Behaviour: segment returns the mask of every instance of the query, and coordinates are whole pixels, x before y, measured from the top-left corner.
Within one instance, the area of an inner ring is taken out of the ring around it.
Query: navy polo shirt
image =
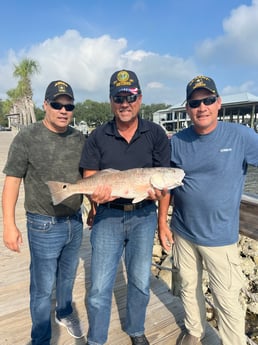
[[[101,170],[111,168],[113,169],[124,170],[135,168],[156,167],[170,167],[170,144],[165,132],[158,124],[139,118],[139,122],[138,127],[133,137],[129,143],[120,135],[117,129],[115,119],[112,120],[96,128],[89,136],[85,143],[80,163],[80,167],[87,170]]]

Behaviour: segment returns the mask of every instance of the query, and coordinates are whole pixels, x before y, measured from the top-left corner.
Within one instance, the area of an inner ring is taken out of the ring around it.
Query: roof
[[[221,96],[223,106],[224,104],[249,103],[258,103],[258,97],[250,93],[246,92],[242,93],[238,93],[238,94],[227,95]]]

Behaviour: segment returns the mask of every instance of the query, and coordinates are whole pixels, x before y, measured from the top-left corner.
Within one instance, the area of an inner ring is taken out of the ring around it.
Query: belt
[[[140,209],[148,205],[154,204],[153,203],[153,201],[149,200],[145,200],[143,201],[138,203],[132,204],[133,203],[127,204],[122,204],[111,202],[106,203],[102,204],[101,205],[107,208],[117,209],[125,211],[131,211],[135,210]]]
[[[30,217],[34,219],[38,219],[51,222],[52,224],[56,223],[65,222],[69,220],[75,219],[78,220],[81,218],[81,210],[78,210],[75,214],[67,216],[51,216],[39,214],[35,214],[27,211],[26,213],[27,217]]]

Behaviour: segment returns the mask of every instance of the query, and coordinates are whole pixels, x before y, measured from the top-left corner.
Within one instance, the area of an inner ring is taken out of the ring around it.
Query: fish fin
[[[46,183],[48,186],[50,191],[53,204],[54,205],[60,204],[61,202],[73,194],[75,193],[71,192],[70,192],[68,188],[70,184],[69,183],[53,181],[47,181]]]
[[[150,177],[150,183],[152,186],[153,187],[157,189],[162,190],[164,187],[164,182],[162,176],[159,174],[155,174]]]
[[[144,194],[137,195],[132,201],[133,204],[140,202],[148,197],[148,194],[144,193]]]
[[[110,169],[105,169],[98,171],[98,174],[104,174],[113,173],[120,172],[120,170],[109,168]]]
[[[156,174],[152,176],[151,175],[150,182],[153,188],[155,188],[161,190],[165,188],[168,188],[166,189],[170,190],[183,185],[183,182],[179,180],[180,181],[171,181],[171,183],[170,185],[166,185],[164,182],[163,178],[158,174]]]

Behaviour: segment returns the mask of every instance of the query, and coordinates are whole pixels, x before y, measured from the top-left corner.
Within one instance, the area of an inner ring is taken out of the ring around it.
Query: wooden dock
[[[29,345],[31,324],[29,306],[29,252],[26,233],[25,214],[23,206],[24,195],[21,189],[17,207],[17,223],[23,234],[24,241],[20,254],[14,253],[4,247],[1,239],[0,244],[0,337],[0,345]],[[151,282],[151,296],[146,319],[146,333],[151,345],[175,345],[183,326],[184,311],[180,299],[172,295],[167,285],[153,276]],[[112,314],[107,345],[130,345],[131,341],[122,328],[125,313],[126,277],[122,262],[117,277],[113,297]],[[80,252],[80,261],[74,288],[74,307],[79,316],[83,321],[87,330],[87,314],[85,304],[86,291],[89,285],[89,263],[91,254],[89,240],[90,231],[85,226],[83,241]],[[56,324],[53,319],[52,328],[52,345],[85,345],[86,339],[75,339],[68,335],[65,329]],[[9,146],[15,133],[9,132],[0,132],[0,190],[2,191],[4,177],[2,170],[5,163]],[[208,325],[205,339],[199,344],[206,345],[219,345],[220,341],[216,331]],[[0,215],[1,227],[2,230],[2,211]],[[53,312],[54,316],[54,295],[53,298]]]

